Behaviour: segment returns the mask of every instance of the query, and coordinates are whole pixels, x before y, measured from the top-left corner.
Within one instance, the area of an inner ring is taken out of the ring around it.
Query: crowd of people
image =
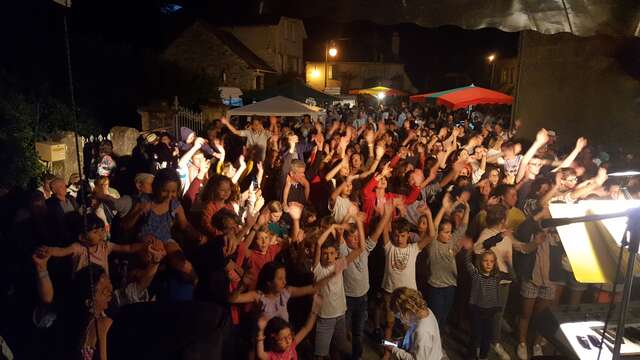
[[[520,121],[511,122],[492,107],[479,107],[472,112],[401,103],[379,107],[331,105],[324,119],[263,117],[215,120],[205,135],[183,127],[176,138],[167,133],[145,133],[128,160],[117,158],[108,139],[93,150],[82,180],[76,175],[68,180],[46,174],[40,187],[12,204],[18,210],[4,228],[3,266],[8,272],[8,297],[19,300],[2,336],[21,358],[108,359],[148,358],[159,359],[364,359],[365,346],[383,358],[441,360],[453,352],[466,359],[487,359],[491,350],[502,360],[542,355],[545,343],[530,324],[538,312],[561,303],[608,301],[617,289],[587,286],[576,281],[556,230],[540,227],[540,221],[550,217],[548,203],[621,198],[620,184],[606,175],[614,156],[580,138],[568,152],[560,151],[554,131],[540,128],[533,141],[519,137]],[[445,349],[443,341],[453,329],[470,333],[467,350]],[[507,350],[502,331],[513,327],[518,346]],[[625,184],[633,197],[639,198],[640,184],[637,178]]]

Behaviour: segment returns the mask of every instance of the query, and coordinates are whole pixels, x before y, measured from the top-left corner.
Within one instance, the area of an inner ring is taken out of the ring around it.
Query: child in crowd
[[[316,328],[316,335],[314,353],[317,360],[329,356],[332,339],[338,344],[338,348],[342,351],[347,351],[345,315],[347,310],[343,276],[343,270],[361,254],[365,246],[364,239],[360,239],[359,247],[343,258],[339,258],[339,244],[336,240],[337,236],[337,230],[341,225],[333,224],[327,228],[317,241],[313,271],[316,283],[331,276],[335,273],[335,275],[326,285],[321,288],[320,293],[324,300],[318,314],[319,318]],[[326,240],[332,235],[332,240]]]
[[[86,221],[86,232],[81,230],[77,241],[64,248],[42,246],[37,249],[36,253],[42,257],[61,257],[72,256],[73,262],[73,271],[75,273],[92,263],[103,267],[108,275],[109,265],[108,257],[111,252],[132,253],[143,251],[149,243],[149,238],[146,238],[147,242],[128,245],[122,245],[107,241],[104,221],[94,214],[88,214]]]
[[[197,277],[190,262],[184,255],[181,247],[171,234],[174,224],[180,228],[187,239],[194,241],[198,244],[202,244],[207,241],[207,237],[199,233],[188,221],[181,205],[177,198],[180,184],[180,180],[176,172],[170,169],[161,169],[156,175],[152,184],[152,196],[141,195],[141,200],[127,215],[123,220],[123,228],[133,230],[139,223],[140,227],[139,238],[144,239],[150,235],[161,241],[164,245],[167,255],[166,259],[171,267],[179,272],[185,280],[196,283]]]
[[[465,267],[471,276],[472,282],[471,296],[469,302],[471,307],[472,323],[473,350],[472,355],[475,359],[488,359],[489,346],[493,340],[495,323],[497,319],[495,315],[503,306],[500,301],[499,288],[501,280],[511,280],[511,275],[507,273],[499,272],[497,265],[497,259],[496,255],[493,251],[489,250],[477,256],[477,262],[475,267],[471,260],[473,244],[470,238],[466,238],[461,241],[462,246],[465,250]]]
[[[386,314],[386,326],[384,332],[384,336],[389,339],[392,335],[392,331],[395,321],[395,317],[389,308],[389,304],[391,293],[396,289],[400,287],[406,287],[412,289],[417,290],[416,276],[416,261],[418,254],[434,239],[426,233],[415,243],[409,243],[411,226],[406,220],[400,219],[393,224],[393,241],[390,240],[389,231],[390,224],[389,222],[383,238],[385,257],[385,266],[382,284],[384,303]],[[391,216],[386,213],[395,211],[395,208],[389,203],[385,205],[385,216]]]
[[[294,333],[289,323],[285,320],[277,316],[268,320],[265,316],[261,317],[258,321],[257,350],[257,355],[260,360],[297,360],[298,356],[296,348],[312,330],[317,318],[322,303],[322,299],[318,294],[314,298],[310,314],[304,326],[296,333]]]
[[[430,242],[427,248],[431,275],[428,281],[429,286],[428,291],[428,301],[442,331],[446,324],[449,313],[454,303],[458,277],[456,261],[455,256],[460,249],[459,241],[464,235],[466,231],[469,219],[469,206],[464,199],[460,198],[452,203],[448,194],[446,194],[441,209],[438,214],[435,221],[437,227],[437,234],[436,241]],[[454,229],[454,224],[452,219],[441,220],[444,214],[458,208],[460,206],[463,212],[461,224]]]
[[[263,266],[258,277],[256,290],[252,290],[242,293],[238,291],[233,292],[229,298],[229,303],[254,303],[259,307],[259,312],[267,321],[276,316],[281,318],[286,321],[289,321],[289,313],[287,308],[288,298],[293,298],[312,295],[329,282],[333,277],[328,277],[311,285],[302,287],[288,286],[286,280],[286,269],[283,263],[272,261]]]

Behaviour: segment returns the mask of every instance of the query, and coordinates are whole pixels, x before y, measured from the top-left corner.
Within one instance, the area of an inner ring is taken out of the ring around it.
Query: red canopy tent
[[[505,104],[510,105],[513,101],[513,97],[496,91],[472,85],[433,93],[413,95],[409,98],[413,102],[424,102],[431,101],[438,105],[442,105],[454,110],[465,108],[472,105],[483,104]]]

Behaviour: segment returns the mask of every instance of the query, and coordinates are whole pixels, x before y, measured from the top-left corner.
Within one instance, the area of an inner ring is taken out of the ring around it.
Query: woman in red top
[[[363,211],[366,213],[365,224],[369,223],[376,212],[380,215],[384,212],[384,206],[387,201],[392,201],[395,199],[399,199],[405,205],[409,205],[416,201],[420,193],[420,188],[412,184],[410,193],[406,196],[398,194],[386,192],[387,184],[387,176],[391,175],[392,169],[391,164],[386,164],[380,173],[373,177],[362,190],[363,200]]]

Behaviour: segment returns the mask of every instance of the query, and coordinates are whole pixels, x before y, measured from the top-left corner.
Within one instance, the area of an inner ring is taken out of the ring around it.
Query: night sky
[[[79,106],[90,106],[106,124],[123,123],[133,124],[138,118],[136,107],[151,100],[144,93],[144,73],[147,60],[160,52],[173,37],[197,18],[204,19],[214,24],[226,24],[245,21],[257,15],[259,1],[253,0],[239,0],[226,2],[198,0],[169,1],[157,0],[139,0],[127,2],[117,2],[101,0],[74,0],[70,19],[73,62]],[[344,38],[351,39],[340,43],[340,59],[348,61],[370,61],[381,57],[386,61],[392,61],[390,49],[392,32],[397,31],[400,36],[400,61],[406,64],[407,71],[415,87],[422,91],[439,90],[472,82],[486,86],[489,70],[485,56],[494,51],[501,57],[515,56],[518,35],[493,29],[470,31],[451,26],[432,29],[422,28],[412,24],[381,26],[369,22],[335,23],[328,17],[304,19],[309,37],[305,43],[305,60],[318,60],[322,55],[323,44],[327,39]],[[28,0],[24,1],[12,1],[3,8],[0,26],[5,51],[0,59],[0,75],[5,83],[9,82],[27,92],[42,92],[68,100],[62,13],[66,10],[49,0]],[[296,17],[295,10],[284,3],[280,9],[264,9],[269,12]],[[178,4],[183,8],[173,13],[170,4]]]

